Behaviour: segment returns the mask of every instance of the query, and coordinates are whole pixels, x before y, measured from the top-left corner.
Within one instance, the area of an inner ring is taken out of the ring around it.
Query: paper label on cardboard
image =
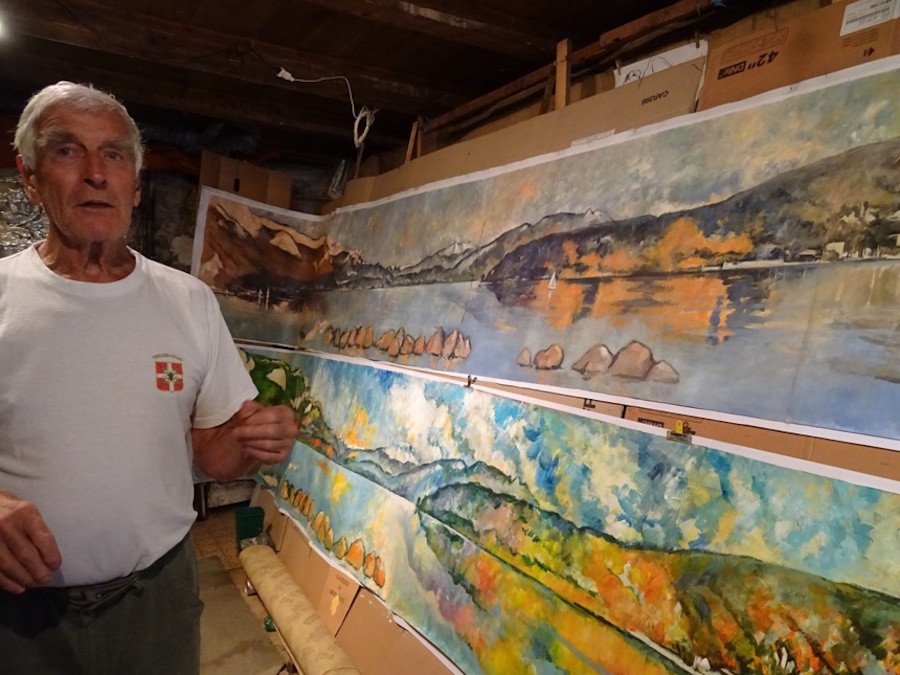
[[[359,584],[335,568],[331,568],[328,573],[318,607],[318,612],[327,628],[331,631],[332,635],[336,635],[359,589]]]
[[[647,424],[656,427],[665,428],[665,423],[661,421],[643,417],[638,417],[636,421],[640,423]]]
[[[708,49],[708,41],[700,40],[698,44],[693,42],[680,46],[668,51],[633,63],[614,70],[615,83],[616,87],[640,80],[644,77],[692,60],[706,56]]]
[[[861,0],[847,5],[844,11],[844,15],[839,35],[843,36],[889,21],[897,16],[900,0]]]
[[[741,59],[745,59],[749,56],[754,56],[764,51],[772,50],[781,46],[787,42],[789,31],[787,27],[752,39],[729,48],[722,53],[721,63],[729,63]]]

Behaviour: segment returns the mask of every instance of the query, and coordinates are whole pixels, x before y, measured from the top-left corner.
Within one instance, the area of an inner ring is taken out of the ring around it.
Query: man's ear
[[[141,198],[141,182],[140,175],[137,176],[133,201],[133,207],[137,207],[139,205]]]
[[[17,167],[22,177],[26,193],[30,200],[38,206],[41,202],[41,198],[36,179],[35,172],[25,166],[24,158],[20,155],[16,155],[16,161]]]

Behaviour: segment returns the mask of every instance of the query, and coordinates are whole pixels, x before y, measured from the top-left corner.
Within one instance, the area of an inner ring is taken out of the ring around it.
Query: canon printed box
[[[898,9],[900,0],[859,0],[854,2],[838,2],[822,9],[784,21],[776,22],[772,29],[723,44],[711,46],[707,69],[697,110],[703,110],[847,68],[896,54],[900,45]]]

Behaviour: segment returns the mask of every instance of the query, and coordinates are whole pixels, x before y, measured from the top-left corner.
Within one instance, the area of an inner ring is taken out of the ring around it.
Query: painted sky
[[[900,135],[900,119],[892,102],[900,83],[900,73],[893,70],[725,114],[687,116],[672,123],[679,125],[650,133],[628,132],[578,149],[578,154],[548,158],[545,163],[488,177],[479,174],[462,178],[459,184],[425,192],[375,206],[337,213],[314,230],[328,229],[341,244],[363,251],[366,259],[388,265],[404,266],[455,243],[486,243],[510,228],[559,212],[582,213],[593,209],[617,220],[649,214],[660,214],[719,201],[779,174],[868,143],[886,140]]]
[[[385,448],[394,458],[423,464],[439,458],[458,458],[470,463],[480,460],[527,485],[542,508],[554,511],[578,525],[596,527],[625,543],[669,549],[690,549],[744,555],[900,596],[900,496],[776,466],[711,449],[676,443],[648,433],[498,397],[467,388],[360,365],[295,354],[290,362],[307,374],[313,396],[322,403],[326,421],[352,448]]]

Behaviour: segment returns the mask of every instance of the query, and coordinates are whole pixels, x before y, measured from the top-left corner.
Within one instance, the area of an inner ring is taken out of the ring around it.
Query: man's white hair
[[[90,85],[83,85],[65,81],[60,81],[41,90],[32,96],[27,103],[20,117],[16,130],[13,146],[16,152],[22,156],[25,166],[31,170],[35,170],[38,155],[46,142],[41,133],[42,119],[47,111],[53,108],[62,107],[83,112],[112,112],[121,118],[128,132],[128,138],[133,152],[136,172],[140,172],[143,162],[143,148],[139,129],[123,105],[113,96]]]

